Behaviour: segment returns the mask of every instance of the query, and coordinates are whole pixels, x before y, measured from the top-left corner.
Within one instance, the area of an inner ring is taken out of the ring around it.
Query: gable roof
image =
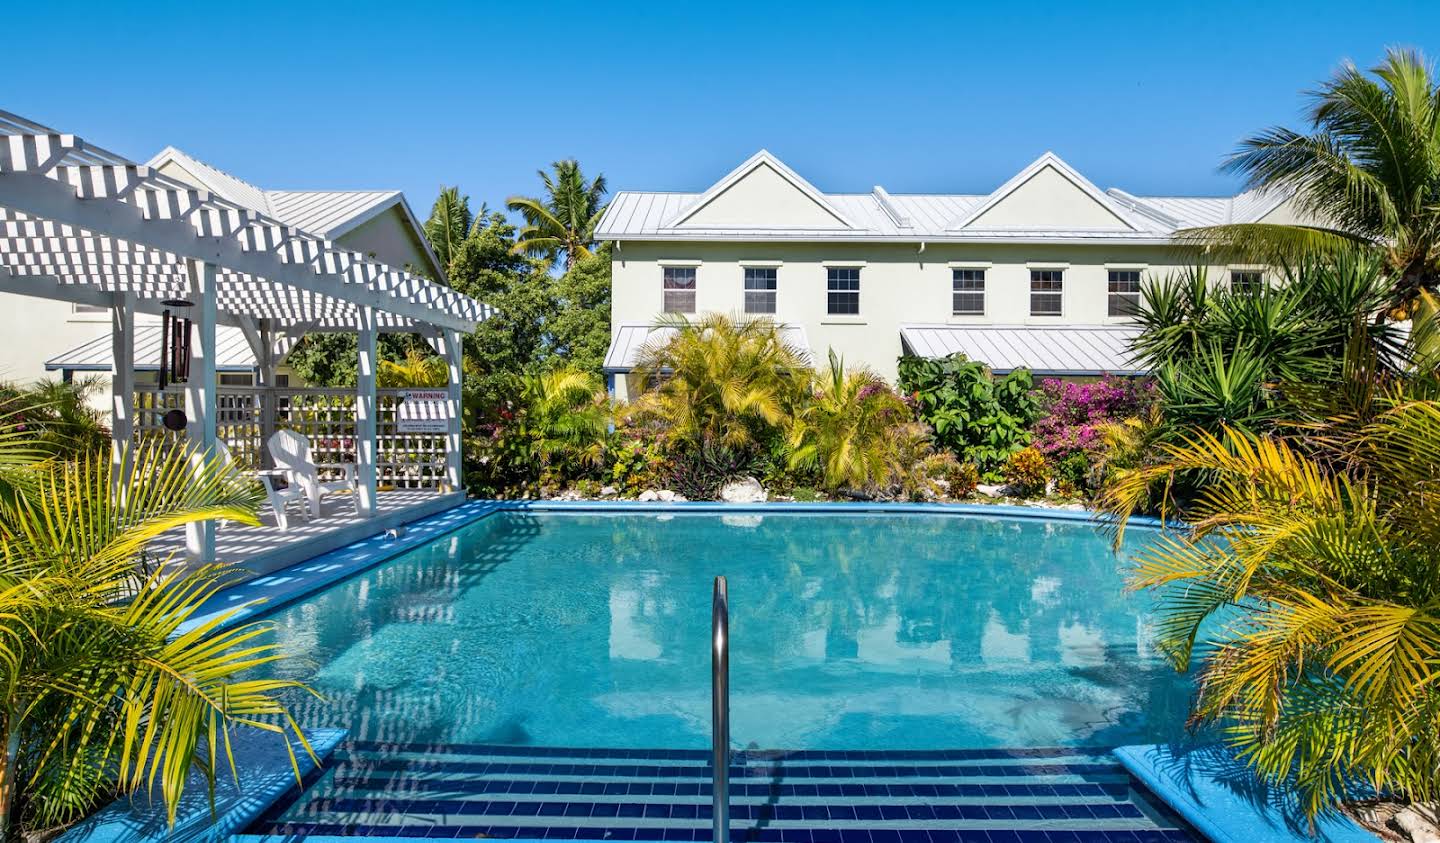
[[[1115,218],[1118,223],[1132,231],[1140,230],[1112,200],[1087,179],[1052,152],[1047,151],[988,196],[985,200],[948,226],[947,230],[967,229],[1046,170],[1053,170],[1064,180],[1076,188]]]
[[[596,229],[597,240],[792,242],[877,241],[886,242],[992,242],[1059,243],[1110,242],[1167,245],[1176,229],[1257,220],[1289,197],[1269,195],[1264,202],[1247,192],[1234,197],[1137,196],[1115,188],[1104,192],[1052,152],[1042,155],[989,194],[893,194],[876,185],[869,193],[823,193],[764,149],[702,193],[630,191],[616,193]],[[769,166],[800,192],[824,206],[847,225],[819,228],[767,224],[758,213],[754,223],[696,224],[694,214],[757,166]],[[1007,225],[1003,227],[969,225],[1048,167],[1117,220],[1113,227]]]
[[[667,223],[667,227],[677,227],[685,223],[758,170],[769,169],[824,211],[833,217],[838,226],[852,229],[856,226],[814,186],[766,150],[762,149],[728,174],[683,208]]]
[[[394,207],[398,207],[439,279],[445,279],[445,273],[424,234],[423,228],[399,190],[349,191],[312,191],[266,190],[219,169],[173,146],[168,146],[145,164],[157,170],[170,163],[183,169],[207,189],[224,198],[265,214],[289,225],[335,240]]]

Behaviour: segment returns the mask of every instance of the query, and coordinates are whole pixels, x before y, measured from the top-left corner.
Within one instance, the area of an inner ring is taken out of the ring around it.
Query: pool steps
[[[1195,839],[1180,819],[1143,791],[1107,750],[1058,749],[867,752],[735,752],[730,766],[732,840],[762,843],[1173,843]],[[706,750],[602,750],[466,745],[404,745],[352,742],[338,751],[325,773],[300,798],[273,807],[250,831],[283,836],[340,835],[403,837],[709,841],[711,836],[710,771]]]

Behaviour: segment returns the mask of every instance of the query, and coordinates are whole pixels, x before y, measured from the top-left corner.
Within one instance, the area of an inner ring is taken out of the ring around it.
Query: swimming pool
[[[690,513],[500,512],[271,615],[284,658],[272,672],[305,680],[326,699],[294,698],[295,712],[306,726],[345,726],[355,741],[402,744],[703,749],[709,742],[709,612],[712,575],[728,576],[731,601],[731,731],[737,749],[896,750],[1109,746],[1174,738],[1184,722],[1190,686],[1151,650],[1146,600],[1123,589],[1127,553],[1152,533],[1133,529],[1121,554],[1112,553],[1106,536],[1086,522],[954,515]]]

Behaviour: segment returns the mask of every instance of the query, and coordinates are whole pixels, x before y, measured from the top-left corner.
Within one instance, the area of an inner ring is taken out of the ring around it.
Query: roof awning
[[[639,323],[622,323],[616,329],[604,360],[603,370],[608,373],[623,373],[631,371],[636,365],[642,347],[648,342],[664,342],[678,330],[673,327]],[[814,366],[814,357],[806,335],[802,327],[798,325],[779,325],[778,329],[782,340],[800,352],[808,365]]]
[[[45,364],[47,371],[114,372],[113,343],[111,333],[106,333],[92,340],[49,359]],[[216,326],[216,370],[220,372],[252,372],[257,366],[254,354],[241,329],[225,326]],[[136,325],[135,330],[134,371],[158,371],[160,367],[162,326],[158,325]]]
[[[901,324],[900,329],[903,347],[907,353],[934,358],[960,353],[1001,373],[1025,367],[1038,375],[1063,376],[1142,375],[1148,372],[1134,360],[1130,345],[1139,333],[1137,328],[1121,326],[1013,326]]]

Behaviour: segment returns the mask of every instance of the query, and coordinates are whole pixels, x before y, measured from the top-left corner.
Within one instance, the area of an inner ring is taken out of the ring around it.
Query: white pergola
[[[258,361],[259,387],[275,387],[277,366],[306,332],[356,333],[359,349],[356,424],[359,513],[367,518],[376,512],[376,342],[380,332],[417,333],[448,360],[448,428],[446,436],[446,481],[453,491],[462,489],[460,410],[462,375],[461,337],[489,314],[486,307],[467,296],[166,176],[83,141],[0,110],[0,291],[111,308],[114,361],[112,426],[116,464],[133,435],[135,314],[163,312],[165,299],[187,299],[194,328],[184,399],[188,420],[187,434],[198,462],[216,448],[215,326],[228,325],[242,330]],[[193,559],[214,559],[214,526],[207,522],[189,527],[186,548]],[[262,413],[273,423],[274,401],[265,401]]]

